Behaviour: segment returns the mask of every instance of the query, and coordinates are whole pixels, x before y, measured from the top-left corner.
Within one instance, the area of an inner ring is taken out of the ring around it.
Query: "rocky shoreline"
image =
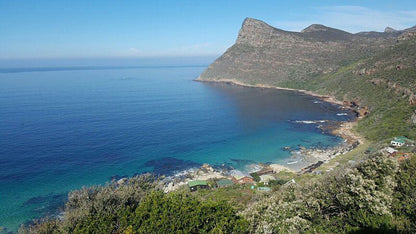
[[[245,87],[256,88],[270,89],[283,90],[292,91],[304,94],[322,99],[324,101],[335,104],[343,106],[343,102],[342,102],[338,100],[334,97],[330,96],[317,94],[310,91],[305,90],[288,88],[273,86],[261,84],[250,85],[233,79],[226,79],[216,80],[204,79],[200,77],[199,77],[193,81],[203,82],[218,83],[224,83],[228,84],[241,86]]]
[[[285,164],[264,164],[262,163],[247,165],[246,172],[251,173],[255,173],[259,175],[266,175],[271,176],[278,180],[278,174],[283,171],[293,173],[294,176],[309,173],[314,173],[318,174],[322,171],[316,170],[318,167],[336,157],[351,151],[360,144],[363,142],[350,130],[354,123],[355,122],[348,122],[340,125],[340,128],[334,129],[334,133],[344,138],[344,142],[341,144],[334,147],[321,149],[322,148],[307,148],[301,147],[297,150],[291,151],[292,157],[290,160],[297,162],[292,164],[288,162]],[[221,167],[214,167],[208,164],[204,164],[199,168],[193,168],[179,172],[171,176],[164,177],[162,181],[163,185],[163,189],[166,193],[177,190],[186,186],[189,182],[194,180],[215,181],[223,179],[232,179],[232,172],[237,170],[233,168]]]
[[[317,168],[323,164],[338,156],[351,151],[359,145],[363,143],[363,138],[354,133],[352,129],[356,122],[341,122],[331,125],[331,133],[344,139],[343,143],[334,147],[326,148],[320,148],[316,147],[310,148],[300,147],[294,150],[289,147],[284,147],[293,155],[286,164],[269,164],[259,163],[247,165],[243,173],[257,174],[259,176],[266,175],[278,181],[280,172],[286,172],[293,173],[293,176],[300,175],[307,173],[313,173],[317,174],[322,173]],[[187,186],[188,182],[197,180],[210,181],[213,183],[218,180],[225,179],[233,180],[233,175],[237,170],[231,167],[223,165],[221,166],[212,166],[208,164],[204,164],[198,168],[190,168],[186,170],[177,172],[170,176],[162,176],[160,185],[165,193],[178,190]],[[127,177],[112,181],[120,185],[128,181]]]
[[[297,150],[291,151],[292,157],[287,165],[275,164],[259,164],[251,165],[251,172],[263,174],[275,175],[282,171],[291,172],[298,175],[313,172],[320,173],[315,169],[339,155],[344,154],[352,150],[359,145],[363,143],[363,138],[352,131],[353,127],[357,122],[357,120],[350,122],[338,122],[333,124],[327,129],[331,134],[336,135],[344,139],[343,143],[334,147],[321,149],[322,148],[307,148],[301,147]],[[215,168],[205,163],[201,168],[192,168],[175,174],[175,175],[163,178],[164,187],[164,191],[168,192],[176,190],[186,185],[189,181],[196,180],[218,180],[232,177],[230,172],[234,169],[220,168]],[[316,94],[309,91],[263,85],[259,84],[255,85],[249,85],[231,79],[217,80],[204,80],[199,78],[194,81],[207,82],[217,82],[254,88],[263,88],[293,91],[316,97],[324,101],[342,106],[346,109],[352,109],[348,106],[345,106],[343,102],[337,100],[333,97]]]
[[[323,95],[317,94],[313,92],[305,90],[288,88],[260,84],[252,85],[243,83],[233,79],[226,79],[216,80],[204,79],[199,77],[193,81],[201,82],[218,83],[223,83],[245,87],[256,88],[268,89],[283,90],[292,91],[304,94],[318,98],[323,101],[341,106],[347,110],[351,110],[356,112],[358,118],[362,118],[354,107],[360,107],[354,101],[354,105],[350,105],[351,102],[337,100],[334,96]],[[352,131],[353,126],[355,125],[357,121],[353,121],[351,122],[345,122],[341,123],[338,127],[332,129],[332,133],[341,137],[345,139],[349,142],[359,141],[360,145],[363,141],[363,138]]]
[[[175,174],[171,176],[164,177],[161,182],[162,182],[164,192],[166,193],[180,189],[187,185],[191,181],[201,180],[206,181],[217,181],[222,179],[226,179],[233,180],[233,174],[242,172],[233,168],[217,167],[212,166],[208,164],[204,164],[199,168],[192,168]],[[278,164],[251,164],[246,168],[252,168],[247,172],[252,173],[256,173],[259,175],[274,175],[280,172],[285,171],[295,173],[292,169]]]

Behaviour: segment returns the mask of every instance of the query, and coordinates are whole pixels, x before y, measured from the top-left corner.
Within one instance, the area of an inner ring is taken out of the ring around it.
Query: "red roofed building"
[[[244,184],[249,183],[254,183],[254,179],[248,174],[237,170],[232,170],[231,173],[232,179],[234,183]]]

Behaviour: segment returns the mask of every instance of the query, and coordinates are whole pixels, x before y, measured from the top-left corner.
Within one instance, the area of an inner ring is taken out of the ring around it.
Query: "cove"
[[[0,225],[11,231],[16,231],[19,225],[31,219],[49,214],[57,214],[69,191],[86,186],[105,183],[115,178],[146,172],[161,174],[170,174],[206,163],[214,165],[225,165],[241,169],[251,163],[271,162],[285,164],[291,156],[283,147],[329,147],[339,144],[343,140],[317,128],[317,124],[306,124],[302,121],[330,120],[337,121],[346,121],[353,118],[352,114],[335,105],[321,101],[314,97],[289,91],[241,87],[227,84],[193,82],[206,67],[192,66],[176,67],[154,67],[123,69],[84,70],[62,69],[58,71],[5,72],[0,74]]]

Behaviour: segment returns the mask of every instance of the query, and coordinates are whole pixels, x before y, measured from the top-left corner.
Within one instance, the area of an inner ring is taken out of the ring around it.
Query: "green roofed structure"
[[[270,187],[258,187],[258,189],[257,187],[258,191],[270,191],[271,190]]]
[[[399,147],[403,146],[407,143],[409,143],[409,142],[413,144],[415,142],[411,140],[406,137],[402,136],[397,136],[399,137],[394,137],[394,139],[390,142],[391,146]]]
[[[193,180],[195,181],[190,181],[189,180],[188,185],[191,191],[196,191],[198,189],[207,189],[208,187],[208,185],[206,181],[204,180]]]
[[[221,188],[221,187],[225,187],[233,185],[233,181],[232,181],[228,179],[222,179],[216,182],[217,186]]]
[[[394,140],[401,140],[402,141],[414,143],[414,141],[406,137],[402,136],[397,136],[399,137],[395,137]]]

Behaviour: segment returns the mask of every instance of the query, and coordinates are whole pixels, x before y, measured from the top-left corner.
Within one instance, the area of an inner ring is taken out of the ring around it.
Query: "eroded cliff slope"
[[[306,81],[319,76],[337,71],[341,67],[359,59],[366,58],[394,44],[401,31],[390,30],[380,33],[373,32],[352,34],[344,31],[317,24],[312,25],[299,32],[293,32],[277,29],[259,20],[248,18],[244,20],[235,44],[231,47],[202,73],[198,80],[215,80],[230,79],[251,85],[260,84],[299,88]]]

